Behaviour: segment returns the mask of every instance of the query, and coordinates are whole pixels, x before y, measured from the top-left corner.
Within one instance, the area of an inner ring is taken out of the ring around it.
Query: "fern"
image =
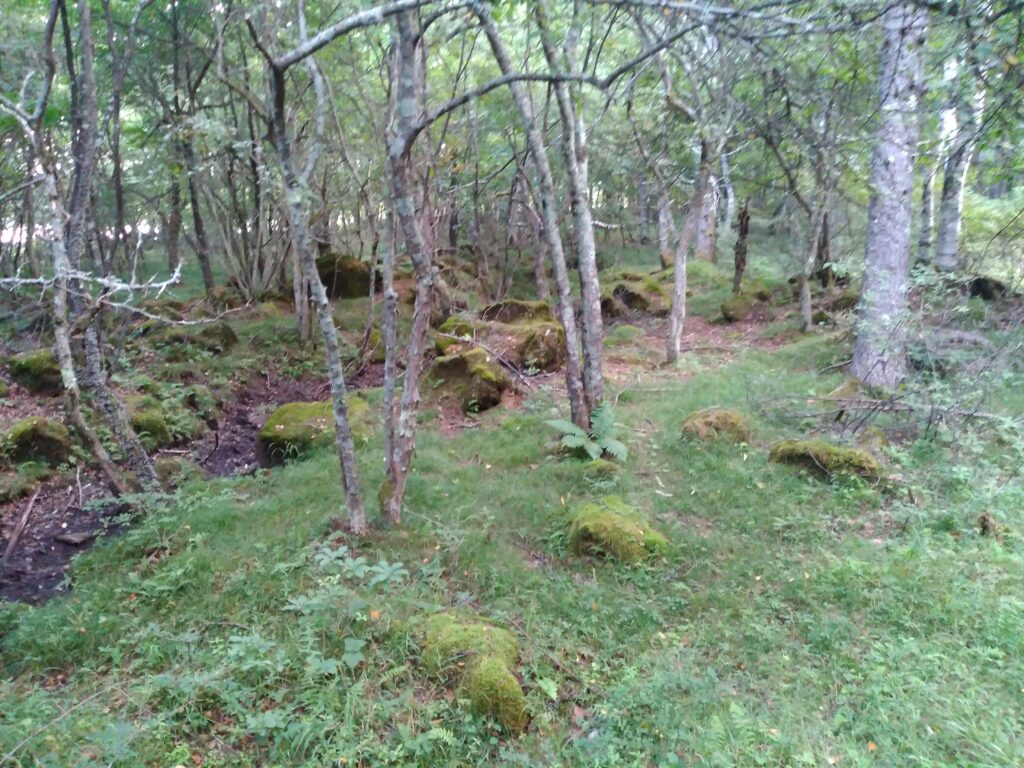
[[[586,456],[593,460],[606,455],[624,462],[628,455],[628,449],[624,443],[614,437],[615,427],[613,410],[606,404],[602,403],[595,408],[591,414],[591,430],[587,432],[572,422],[564,419],[549,420],[545,423],[561,433],[561,444],[564,449],[579,456]]]

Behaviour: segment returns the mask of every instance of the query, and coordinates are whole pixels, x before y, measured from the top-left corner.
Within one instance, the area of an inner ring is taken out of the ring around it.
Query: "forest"
[[[1011,0],[3,0],[0,10],[0,717],[0,765],[15,768],[498,766],[666,768],[677,766],[1002,767],[1024,766],[1024,1]]]

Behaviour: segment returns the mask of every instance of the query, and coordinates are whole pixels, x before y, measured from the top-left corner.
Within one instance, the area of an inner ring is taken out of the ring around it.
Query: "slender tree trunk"
[[[672,265],[673,253],[672,243],[675,237],[675,227],[671,207],[671,201],[667,189],[662,188],[659,194],[658,217],[658,232],[659,254],[662,267],[666,269]]]
[[[822,233],[827,214],[824,206],[819,206],[811,218],[810,235],[803,266],[798,280],[799,294],[799,305],[801,320],[800,331],[806,333],[812,328],[812,312],[813,308],[810,284],[817,263]]]
[[[551,259],[557,290],[559,316],[564,328],[567,354],[566,383],[572,421],[583,428],[589,427],[589,411],[584,395],[579,347],[571,286],[559,229],[557,197],[543,135],[538,125],[528,93],[520,81],[509,82],[509,88],[520,116],[537,173],[538,189],[537,199],[543,224],[542,230]],[[508,52],[487,6],[476,0],[471,0],[470,5],[481,22],[502,75],[510,75],[515,72]]]
[[[884,42],[881,73],[879,78],[880,116],[871,166],[871,198],[869,203],[865,274],[858,311],[858,322],[852,369],[854,376],[868,385],[895,389],[906,375],[908,273],[913,203],[913,163],[918,130],[915,115],[920,76],[920,50],[925,34],[925,13],[909,1],[888,7],[883,16]]]
[[[347,391],[330,301],[316,268],[314,247],[309,233],[308,218],[304,204],[310,193],[295,170],[285,112],[285,73],[276,67],[270,66],[273,111],[272,134],[282,174],[284,200],[293,247],[297,254],[309,288],[323,339],[327,370],[331,390],[336,442],[350,526],[353,532],[360,535],[366,532],[367,524],[359,487],[354,440],[348,414]]]
[[[703,202],[706,196],[710,178],[707,143],[702,140],[700,165],[691,202],[675,252],[674,261],[674,277],[672,305],[669,313],[668,336],[666,342],[667,362],[674,365],[679,359],[681,336],[686,313],[687,267],[689,249],[695,240],[703,212]]]
[[[749,211],[749,199],[748,197],[739,213],[739,217],[736,224],[737,238],[734,247],[734,272],[732,290],[737,296],[741,292],[742,282],[747,265],[747,242],[750,218]]]
[[[565,165],[573,227],[573,243],[580,277],[584,394],[588,411],[592,411],[603,399],[603,325],[593,217],[589,188],[589,165],[585,124],[581,112],[574,106],[572,93],[566,82],[560,82],[553,85],[562,123],[562,152]],[[547,24],[546,11],[541,0],[536,6],[536,17],[541,28],[541,39],[548,65],[553,72],[559,70],[559,63]],[[569,66],[575,63],[570,44]]]
[[[943,182],[939,204],[935,251],[935,264],[938,269],[949,272],[956,271],[960,266],[959,250],[966,179],[973,156],[978,131],[980,130],[983,105],[983,93],[975,95],[971,104],[960,104],[960,109],[953,111],[955,123],[951,148],[943,167]],[[958,95],[958,100],[962,101],[963,97]]]
[[[705,188],[704,196],[700,206],[700,216],[697,229],[695,253],[695,259],[717,263],[717,223],[718,195],[715,178],[709,175]]]
[[[917,255],[916,259],[919,264],[931,263],[931,253],[933,242],[933,233],[935,217],[934,180],[936,168],[930,164],[926,167],[922,184],[919,229],[917,245]]]
[[[208,296],[216,288],[210,260],[210,251],[204,218],[202,215],[198,182],[197,158],[191,140],[187,138],[181,142],[181,147],[186,171],[189,200],[193,223],[193,232],[196,244],[196,256],[199,262],[205,290]]]
[[[722,174],[721,182],[725,197],[725,204],[722,219],[727,225],[732,223],[736,214],[737,203],[735,190],[731,180],[731,170],[727,155],[724,151],[720,156],[720,163]]]
[[[415,444],[416,421],[420,400],[420,389],[434,290],[434,270],[430,252],[423,236],[421,212],[417,210],[411,148],[404,145],[421,117],[425,82],[417,41],[421,39],[417,11],[399,13],[395,18],[396,39],[394,44],[396,59],[394,74],[396,134],[390,141],[388,150],[389,182],[396,221],[415,273],[416,291],[411,328],[406,353],[406,367],[399,412],[391,440],[392,452],[387,458],[387,493],[383,493],[385,511],[392,524],[400,523],[405,492]]]

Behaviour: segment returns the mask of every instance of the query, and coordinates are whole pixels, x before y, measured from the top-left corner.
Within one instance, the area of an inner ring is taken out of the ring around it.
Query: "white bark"
[[[984,97],[980,94],[974,97],[974,103],[953,112],[953,131],[959,133],[954,138],[943,166],[943,184],[939,203],[935,250],[935,266],[944,271],[956,271],[960,265],[959,252],[966,177],[972,160],[978,131],[980,129]]]
[[[905,378],[908,307],[907,300],[909,258],[913,201],[913,169],[918,125],[915,116],[920,74],[920,50],[925,33],[925,13],[909,2],[891,6],[883,15],[884,41],[879,89],[881,105],[876,144],[872,157],[865,273],[860,302],[852,370],[856,378],[869,385],[893,389]]]
[[[691,202],[674,255],[674,277],[672,305],[670,311],[668,333],[666,344],[667,362],[673,364],[678,361],[680,350],[680,339],[686,314],[687,266],[689,249],[696,237],[703,210],[703,202],[706,196],[710,177],[710,170],[706,155],[706,148],[702,148],[701,161]]]

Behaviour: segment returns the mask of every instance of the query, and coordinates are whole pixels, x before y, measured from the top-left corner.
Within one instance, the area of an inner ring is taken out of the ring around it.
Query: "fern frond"
[[[604,452],[621,461],[625,461],[628,456],[628,449],[626,445],[620,441],[612,438],[605,438],[600,444]]]
[[[572,435],[584,438],[589,438],[588,434],[574,423],[570,421],[562,419],[555,419],[544,422],[549,426],[555,429],[564,435]]]
[[[600,403],[591,413],[591,432],[595,439],[601,440],[602,438],[610,436],[614,428],[614,414],[611,407],[605,403]]]
[[[592,461],[600,458],[603,452],[602,447],[595,441],[589,439],[583,447]]]
[[[583,449],[588,443],[592,442],[587,436],[573,434],[562,435],[561,442],[562,446],[568,449],[573,450]]]

